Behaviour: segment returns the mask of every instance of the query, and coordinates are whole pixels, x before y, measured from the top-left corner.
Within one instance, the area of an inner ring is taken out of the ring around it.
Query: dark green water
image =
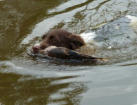
[[[137,0],[0,0],[0,105],[137,105],[137,59],[129,59],[122,61],[119,63],[113,63],[108,65],[86,66],[80,66],[60,65],[52,64],[47,62],[43,62],[37,61],[33,59],[26,54],[28,48],[29,48],[36,42],[37,42],[41,35],[47,31],[52,28],[63,28],[68,30],[72,32],[79,33],[99,27],[106,23],[108,23],[118,19],[126,15],[137,15]],[[107,55],[111,53],[106,53]],[[131,56],[130,54],[126,56]]]

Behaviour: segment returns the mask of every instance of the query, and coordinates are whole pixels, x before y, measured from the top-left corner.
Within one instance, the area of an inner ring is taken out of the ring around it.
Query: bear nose
[[[40,49],[40,45],[37,44],[33,46],[32,49],[34,53],[38,53]]]
[[[35,47],[32,47],[34,53],[37,53],[39,49],[37,46],[33,46]]]

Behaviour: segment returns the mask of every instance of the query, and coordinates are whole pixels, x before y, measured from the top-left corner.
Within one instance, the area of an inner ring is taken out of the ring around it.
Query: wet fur
[[[83,39],[79,36],[75,34],[69,32],[61,29],[55,29],[57,30],[52,30],[47,33],[43,35],[41,45],[40,43],[41,49],[47,48],[45,47],[52,46],[63,47],[73,50],[77,49],[84,45],[85,45],[85,43]]]

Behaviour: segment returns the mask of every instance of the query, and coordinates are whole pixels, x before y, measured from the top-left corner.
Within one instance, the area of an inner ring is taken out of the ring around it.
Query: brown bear
[[[64,30],[58,29],[59,30],[55,29],[57,30],[52,30],[42,36],[42,40],[39,44],[35,44],[32,48],[32,52],[37,55],[37,54],[41,54],[45,56],[53,58],[66,59],[73,59],[83,61],[89,61],[93,63],[95,63],[99,60],[100,61],[104,61],[104,59],[103,58],[99,58],[93,57],[91,56],[94,51],[94,47],[92,45],[92,41],[88,36],[89,41],[83,37],[83,34],[79,35],[74,34]],[[90,54],[87,53],[89,52]]]
[[[34,53],[36,53],[40,51],[38,50],[42,50],[48,47],[48,46],[52,46],[63,47],[73,50],[80,48],[80,47],[85,45],[85,43],[83,39],[81,38],[82,37],[75,34],[69,32],[61,29],[54,29],[56,30],[52,30],[47,33],[43,35],[42,40],[40,44],[37,44],[32,47]]]

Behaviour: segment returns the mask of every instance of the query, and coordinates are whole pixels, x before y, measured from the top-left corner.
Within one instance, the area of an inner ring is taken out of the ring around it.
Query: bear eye
[[[49,38],[50,40],[54,39],[54,36],[50,36]]]

